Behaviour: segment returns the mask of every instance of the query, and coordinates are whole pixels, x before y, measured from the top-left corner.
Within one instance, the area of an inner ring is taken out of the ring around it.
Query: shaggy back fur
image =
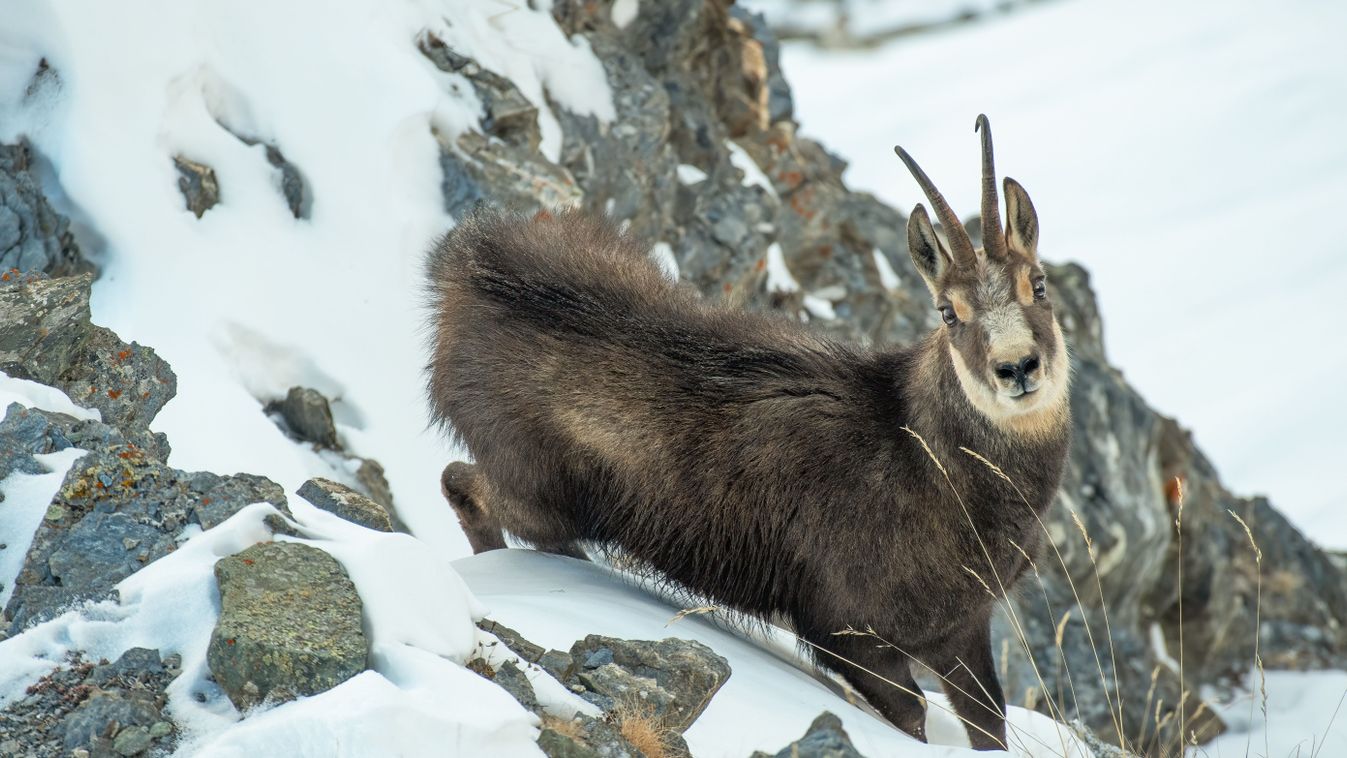
[[[980,413],[962,387],[953,359],[950,330],[941,328],[911,348],[871,351],[833,342],[783,318],[728,309],[668,280],[643,249],[604,220],[574,210],[532,218],[485,211],[464,220],[435,247],[428,264],[435,333],[429,383],[433,417],[460,438],[476,460],[476,470],[447,469],[443,486],[478,549],[502,546],[500,528],[545,549],[577,554],[576,541],[618,550],[715,603],[764,618],[785,617],[801,637],[823,651],[818,661],[842,673],[883,715],[911,734],[924,736],[924,707],[908,667],[912,658],[948,677],[951,697],[977,747],[1005,744],[1004,703],[991,661],[988,627],[994,601],[983,584],[1008,586],[1026,567],[1013,542],[1031,551],[1042,533],[1035,515],[1050,504],[1061,474],[1068,438],[1062,399],[1032,435]],[[1027,505],[1013,489],[959,447],[976,451],[1001,467],[1026,496]],[[837,631],[871,629],[899,650]],[[948,482],[915,434],[919,434],[948,473]]]

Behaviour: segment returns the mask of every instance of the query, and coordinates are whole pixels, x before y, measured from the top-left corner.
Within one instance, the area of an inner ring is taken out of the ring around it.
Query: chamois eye
[[[958,318],[954,310],[951,306],[940,306],[939,309],[943,320],[946,325],[952,326],[958,323]]]
[[[1033,295],[1035,300],[1044,300],[1047,296],[1046,283],[1045,279],[1038,279],[1033,282]]]

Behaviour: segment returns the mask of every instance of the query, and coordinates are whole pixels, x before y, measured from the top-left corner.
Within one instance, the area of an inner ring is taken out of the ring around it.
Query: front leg
[[[972,746],[979,750],[1004,750],[1007,746],[1004,696],[995,669],[990,641],[990,622],[985,620],[975,622],[973,627],[951,639],[932,668],[940,675],[942,686],[959,717],[964,721]]]
[[[886,719],[903,731],[922,742],[926,742],[926,701],[923,693],[913,678],[907,656],[871,637],[818,633],[801,636],[820,650],[815,650],[819,664],[837,672]]]

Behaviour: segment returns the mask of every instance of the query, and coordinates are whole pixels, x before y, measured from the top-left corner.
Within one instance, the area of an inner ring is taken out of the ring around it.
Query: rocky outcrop
[[[1014,602],[1016,624],[1002,618],[997,627],[996,651],[1011,700],[1084,722],[1107,742],[1174,744],[1180,723],[1204,740],[1223,728],[1196,695],[1200,685],[1219,682],[1252,666],[1259,578],[1267,586],[1324,588],[1322,599],[1309,592],[1262,593],[1260,639],[1264,661],[1299,666],[1341,664],[1347,645],[1343,571],[1263,501],[1238,498],[1221,485],[1210,464],[1177,423],[1156,413],[1108,362],[1098,309],[1084,269],[1069,264],[1049,266],[1052,294],[1073,350],[1073,446],[1060,497],[1045,522],[1048,545]],[[841,179],[844,163],[798,132],[771,33],[760,18],[719,1],[648,4],[622,29],[613,25],[607,4],[558,0],[552,12],[566,32],[583,36],[605,66],[619,119],[610,125],[573,117],[554,105],[566,135],[560,161],[553,164],[523,141],[470,137],[495,144],[495,151],[476,151],[472,199],[539,210],[561,201],[607,211],[647,242],[667,244],[683,278],[709,296],[811,322],[825,332],[860,342],[908,344],[938,324],[926,291],[907,254],[904,216],[868,195],[849,191]],[[767,256],[779,254],[797,287],[768,282]],[[468,208],[450,169],[446,163],[446,205],[457,212]],[[1184,482],[1183,551],[1179,552],[1177,480]],[[1260,565],[1242,527],[1228,512],[1241,515],[1264,554]],[[1181,596],[1184,676],[1168,664],[1178,659]],[[493,119],[489,97],[482,124]]]
[[[478,624],[518,656],[524,665],[535,665],[604,712],[600,719],[581,714],[566,722],[548,714],[540,704],[527,677],[513,660],[494,667],[481,658],[470,660],[467,667],[498,684],[526,708],[542,716],[542,728],[537,742],[544,753],[555,758],[591,758],[654,755],[669,758],[691,755],[681,734],[691,726],[732,673],[726,660],[698,642],[674,638],[657,641],[628,640],[592,635],[576,642],[568,653],[541,648],[510,628],[488,618]]]
[[[113,662],[90,663],[75,656],[30,687],[24,696],[0,711],[0,756],[132,756],[152,753],[165,754],[174,746],[177,730],[164,710],[167,700],[166,687],[179,672],[180,660],[176,654],[161,660],[159,651],[132,647]]]
[[[53,209],[34,174],[34,157],[30,147],[22,142],[16,145],[0,145],[0,271],[40,272],[59,277],[93,271],[92,265],[84,259],[70,229],[69,220]]]
[[[188,473],[169,467],[153,455],[98,422],[78,422],[58,414],[12,406],[0,429],[20,430],[32,450],[52,452],[73,446],[72,435],[83,445],[103,442],[73,464],[38,528],[15,583],[14,593],[4,611],[11,634],[81,601],[108,597],[117,583],[148,564],[175,550],[182,530],[191,523],[208,530],[251,503],[266,501],[285,511],[284,490],[265,478],[243,474],[226,477],[207,472]]]
[[[130,442],[166,457],[168,449],[165,439],[147,429],[156,414],[176,393],[176,374],[151,348],[123,342],[108,329],[91,324],[89,306],[91,275],[48,279],[39,272],[0,274],[0,372],[61,388],[77,404],[100,411],[102,420],[120,429]]]
[[[322,550],[299,543],[267,541],[216,562],[215,573],[221,594],[221,611],[208,647],[208,664],[215,679],[238,709],[245,710],[268,700],[283,701],[328,690],[367,668],[368,650],[362,627],[362,604],[353,584],[339,563]]]

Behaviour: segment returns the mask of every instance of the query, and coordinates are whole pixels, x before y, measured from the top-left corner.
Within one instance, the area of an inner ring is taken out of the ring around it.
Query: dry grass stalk
[[[922,436],[909,427],[903,425],[902,429],[919,442],[925,452],[941,473],[960,506],[965,518],[973,533],[996,582],[1001,598],[1008,598],[1008,590],[966,504],[946,469]],[[1065,738],[1059,725],[1065,721],[1065,717],[1057,703],[1053,699],[1033,656],[1032,649],[1023,626],[1012,603],[1005,602],[1003,606],[1006,610],[1012,627],[1023,648],[1044,695],[1050,714],[1058,725],[1058,735],[1062,745],[1063,756],[1067,753]],[[1038,515],[1020,492],[1020,496],[1037,520]]]
[[[691,615],[699,615],[716,613],[720,610],[717,606],[711,605],[705,605],[681,610],[672,617],[665,625],[666,628],[678,622]]]
[[[1114,694],[1110,692],[1091,627],[1085,614],[1083,602],[1062,554],[1043,520],[1028,502],[1022,491],[1000,468],[978,453],[962,446],[960,450],[982,463],[1010,485],[1025,506],[1034,517],[1056,556],[1078,607],[1082,612],[1086,634],[1095,658],[1097,671],[1102,685],[1120,749],[1127,751],[1122,716],[1120,691],[1117,693],[1119,706],[1115,708]],[[1108,621],[1106,606],[1103,602],[1102,586],[1093,552],[1093,543],[1078,514],[1071,510],[1073,520],[1085,539],[1100,592],[1100,597],[1109,637],[1109,650],[1114,671],[1115,691],[1118,683],[1115,649],[1112,642],[1111,627]],[[1075,698],[1075,689],[1068,666],[1067,669],[1068,680]],[[930,456],[930,450],[922,440],[922,444]],[[1043,588],[1044,595],[1046,600],[1046,589]],[[1040,587],[1043,582],[1039,576]],[[1036,675],[1039,670],[1034,666]],[[916,434],[909,429],[909,434]],[[1028,645],[1026,639],[1025,644],[1027,651]]]
[[[1259,686],[1261,707],[1264,722],[1265,754],[1269,751],[1267,729],[1268,723],[1266,677],[1260,651],[1262,566],[1263,554],[1247,522],[1232,510],[1227,509],[1228,513],[1243,529],[1254,553],[1256,570],[1256,594],[1255,617],[1253,629],[1254,643],[1254,659],[1260,682]],[[1250,709],[1250,722],[1252,722],[1254,702],[1251,698]],[[1252,732],[1248,739],[1252,740]]]

